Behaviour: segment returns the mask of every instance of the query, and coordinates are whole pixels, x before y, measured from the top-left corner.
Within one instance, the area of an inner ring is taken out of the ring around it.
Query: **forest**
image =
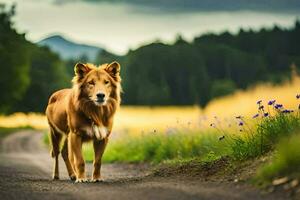
[[[36,111],[43,112],[49,95],[50,93],[59,88],[68,86],[69,79],[64,62],[56,54],[52,53],[49,49],[40,47],[30,42],[25,39],[25,34],[20,34],[13,27],[12,18],[15,14],[15,7],[13,6],[8,10],[3,4],[0,8],[0,67],[1,71],[0,76],[0,88],[1,92],[0,99],[0,113],[9,113],[19,111],[29,112],[30,111]]]
[[[289,79],[291,74],[291,66],[300,66],[300,60],[300,24],[297,20],[293,28],[285,29],[275,26],[271,29],[262,29],[258,31],[246,30],[241,29],[238,34],[233,34],[226,32],[219,34],[207,34],[195,38],[193,42],[189,43],[179,36],[174,44],[170,45],[159,42],[159,41],[128,52],[128,54],[122,57],[115,56],[105,51],[100,54],[98,61],[120,60],[123,66],[123,72],[124,104],[137,105],[199,105],[203,107],[212,99],[221,96],[228,95],[238,89],[245,89],[261,82],[269,82],[278,84],[285,80]]]
[[[95,62],[98,64],[115,60],[120,62],[122,66],[123,90],[123,104],[130,105],[198,105],[202,107],[206,106],[209,101],[215,98],[233,93],[236,89],[245,89],[261,82],[270,82],[277,84],[290,78],[291,70],[291,65],[300,66],[300,22],[296,21],[293,27],[286,29],[276,26],[270,29],[262,29],[258,31],[241,29],[237,34],[226,32],[219,34],[207,34],[197,37],[191,42],[186,41],[179,35],[174,44],[167,44],[157,41],[134,50],[129,50],[125,56],[118,56],[106,51],[100,52]],[[45,107],[49,96],[52,92],[61,88],[70,87],[74,64],[80,61],[84,63],[83,59],[65,61],[45,47],[41,47],[25,39],[25,35],[15,30],[12,20],[15,13],[14,6],[8,10],[2,5],[0,11],[0,86],[1,90],[0,101],[0,112],[5,114],[19,111],[26,112],[44,112]]]

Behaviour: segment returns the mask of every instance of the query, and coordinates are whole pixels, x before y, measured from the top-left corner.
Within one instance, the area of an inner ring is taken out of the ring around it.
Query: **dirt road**
[[[146,176],[149,172],[148,166],[115,164],[105,164],[102,169],[102,175],[106,181],[99,183],[93,183],[75,184],[68,179],[64,164],[60,159],[60,181],[51,181],[52,160],[47,150],[42,143],[42,134],[34,131],[21,131],[8,136],[1,141],[0,166],[0,200],[13,199],[75,199],[140,199],[199,199],[203,200],[207,199],[211,200],[230,199],[285,199],[276,195],[262,195],[261,192],[245,184],[224,183],[205,181],[199,177],[188,178],[184,176],[168,177],[164,177]],[[90,163],[87,167],[88,176],[92,172]]]

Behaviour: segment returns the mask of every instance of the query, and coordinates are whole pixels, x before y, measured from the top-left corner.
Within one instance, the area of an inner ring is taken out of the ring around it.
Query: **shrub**
[[[293,176],[300,178],[300,147],[299,149],[300,143],[300,134],[299,134],[289,137],[291,138],[286,138],[281,140],[278,145],[277,151],[271,163],[261,168],[258,173],[256,178],[259,180],[268,182],[275,178],[288,175]]]

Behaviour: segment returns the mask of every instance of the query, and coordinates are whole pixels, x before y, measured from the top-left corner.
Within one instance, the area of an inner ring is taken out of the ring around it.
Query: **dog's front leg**
[[[94,161],[93,163],[94,167],[92,181],[94,182],[98,182],[102,180],[101,177],[101,171],[100,173],[101,167],[101,160],[105,149],[108,142],[108,137],[105,138],[101,140],[94,140],[93,144],[94,150]]]
[[[85,163],[82,154],[82,139],[80,135],[74,133],[70,133],[69,137],[70,141],[70,147],[74,158],[74,162],[76,175],[76,182],[79,183],[83,182],[87,182],[86,176],[85,173]]]

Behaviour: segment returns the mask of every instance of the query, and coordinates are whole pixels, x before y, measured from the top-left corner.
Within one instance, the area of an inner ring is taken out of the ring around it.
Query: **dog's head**
[[[92,102],[97,106],[107,105],[108,100],[115,99],[120,86],[120,80],[121,82],[120,73],[120,64],[117,62],[113,62],[109,64],[104,64],[98,67],[91,64],[76,63],[74,71],[75,71],[75,76],[73,80],[74,85],[78,87],[80,97]]]

